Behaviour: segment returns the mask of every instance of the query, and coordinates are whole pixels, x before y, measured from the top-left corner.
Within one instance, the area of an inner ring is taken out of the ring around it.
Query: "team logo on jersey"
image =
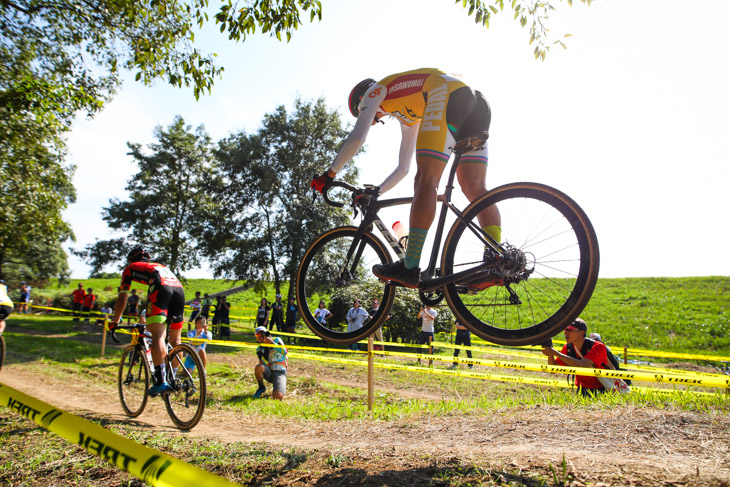
[[[425,80],[430,75],[424,74],[418,74],[416,75],[402,76],[397,78],[388,85],[388,91],[387,96],[390,97],[394,96],[401,97],[416,93],[421,91]]]

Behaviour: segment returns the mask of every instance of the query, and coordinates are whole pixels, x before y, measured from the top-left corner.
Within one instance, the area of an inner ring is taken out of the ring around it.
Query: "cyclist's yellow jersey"
[[[4,305],[13,307],[13,303],[10,299],[7,292],[7,286],[4,284],[0,284],[0,306]]]
[[[380,109],[399,119],[403,124],[411,126],[423,120],[421,130],[426,130],[436,121],[445,120],[445,106],[449,94],[462,87],[467,86],[462,81],[438,69],[432,68],[421,68],[388,76],[377,83],[388,90],[384,100],[380,104]],[[377,87],[367,95],[374,98],[380,95],[381,88]]]

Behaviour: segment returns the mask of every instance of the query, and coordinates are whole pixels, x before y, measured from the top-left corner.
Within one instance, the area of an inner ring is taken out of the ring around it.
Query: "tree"
[[[227,211],[220,220],[208,222],[203,235],[207,256],[211,259],[216,275],[246,280],[273,281],[278,294],[283,280],[294,282],[298,265],[307,244],[317,235],[325,230],[350,221],[347,212],[325,205],[320,198],[312,202],[309,185],[313,176],[321,173],[334,158],[346,133],[336,110],[328,110],[322,98],[313,103],[296,99],[293,114],[281,106],[265,116],[262,128],[255,134],[237,133],[220,142],[215,154],[223,171],[225,184],[219,189],[219,197]],[[352,165],[341,174],[344,180],[354,183],[357,177],[357,169]]]
[[[534,55],[536,59],[544,60],[553,45],[559,45],[566,49],[564,42],[559,39],[550,43],[548,32],[547,23],[550,13],[556,9],[551,2],[538,0],[512,0],[510,7],[514,14],[514,20],[519,19],[520,24],[523,28],[530,22],[530,44],[535,43]],[[475,22],[480,23],[487,28],[492,15],[504,10],[504,0],[492,0],[491,2],[482,0],[455,0],[456,4],[462,3],[464,8],[468,7],[468,16],[474,15]],[[579,0],[589,6],[593,0]],[[573,0],[566,0],[567,4],[572,6]],[[567,33],[564,37],[570,37]]]
[[[70,226],[62,219],[62,211],[75,200],[75,190],[71,182],[74,168],[63,166],[60,161],[62,156],[42,140],[47,128],[32,119],[21,120],[12,116],[4,117],[5,113],[0,108],[0,150],[5,156],[0,159],[0,192],[3,202],[0,206],[0,278],[33,280],[51,277],[62,278],[68,274],[68,266],[65,253],[60,244],[73,236]],[[24,132],[21,137],[18,127]]]
[[[192,127],[186,126],[182,117],[178,116],[166,130],[159,126],[155,130],[155,136],[158,142],[149,146],[151,155],[144,154],[140,144],[128,143],[129,153],[136,161],[140,170],[128,183],[126,188],[130,195],[130,201],[110,200],[110,206],[103,209],[103,218],[111,229],[131,234],[124,237],[98,241],[77,253],[91,265],[93,274],[99,273],[104,266],[115,262],[124,261],[129,250],[136,245],[142,245],[148,248],[154,259],[166,264],[173,272],[180,273],[200,265],[200,256],[198,248],[198,232],[205,221],[214,219],[220,211],[220,206],[212,196],[210,189],[218,184],[219,174],[210,153],[211,141],[202,125],[192,132]]]

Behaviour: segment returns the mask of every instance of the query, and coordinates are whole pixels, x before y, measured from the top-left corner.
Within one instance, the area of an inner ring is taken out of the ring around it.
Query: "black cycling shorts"
[[[152,317],[158,316],[162,316],[166,317],[165,322],[170,324],[170,329],[174,330],[183,328],[185,299],[183,287],[163,286],[158,287],[153,285],[149,289],[148,294],[149,304],[147,316],[147,323],[161,322]]]
[[[0,308],[0,321],[2,321],[6,319],[13,311],[13,307],[11,306],[5,305],[1,305]]]

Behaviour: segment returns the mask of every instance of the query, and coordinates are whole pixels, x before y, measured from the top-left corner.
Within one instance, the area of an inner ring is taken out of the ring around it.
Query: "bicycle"
[[[206,378],[200,358],[190,345],[182,344],[172,347],[166,341],[168,352],[165,358],[167,381],[171,389],[162,395],[168,415],[176,426],[184,430],[188,430],[196,426],[202,417],[206,400]],[[113,341],[120,343],[115,334],[118,329],[132,330],[132,343],[123,350],[118,371],[118,389],[122,407],[126,415],[133,418],[139,416],[143,411],[149,397],[147,393],[150,385],[150,378],[154,373],[154,366],[151,355],[151,335],[144,324],[139,323],[132,325],[119,325],[110,331]]]
[[[489,134],[485,133],[458,141],[453,148],[454,156],[444,194],[438,197],[441,205],[428,267],[422,271],[418,294],[424,304],[436,306],[445,298],[454,315],[476,336],[494,343],[513,346],[538,344],[553,336],[569,325],[587,305],[597,282],[599,263],[598,241],[589,219],[575,201],[556,189],[537,183],[513,183],[494,188],[472,202],[462,212],[451,203],[454,179],[461,155],[484,145]],[[336,180],[323,194],[326,203],[340,208],[344,203],[330,199],[332,189],[341,188],[339,197],[349,197],[356,217],[360,212],[362,219],[360,225],[335,228],[319,235],[306,251],[297,272],[296,295],[303,319],[315,334],[332,343],[350,344],[369,336],[384,322],[393,303],[397,284],[378,280],[371,272],[372,265],[390,263],[393,259],[385,244],[372,231],[376,227],[397,258],[404,258],[406,243],[393,235],[379,218],[378,211],[388,207],[410,204],[414,198],[378,199],[379,188],[371,186],[358,188]],[[347,288],[368,294],[359,298],[379,299],[381,304],[377,313],[359,331],[342,331],[336,319],[325,325],[314,319],[313,313],[321,299],[325,300]],[[481,227],[477,217],[495,204],[502,220],[502,242],[495,241]],[[453,215],[455,220],[444,240],[444,232],[447,214]],[[436,266],[440,250],[442,262]]]
[[[4,363],[4,359],[6,351],[6,346],[4,338],[2,334],[0,334],[0,370],[1,372]]]

